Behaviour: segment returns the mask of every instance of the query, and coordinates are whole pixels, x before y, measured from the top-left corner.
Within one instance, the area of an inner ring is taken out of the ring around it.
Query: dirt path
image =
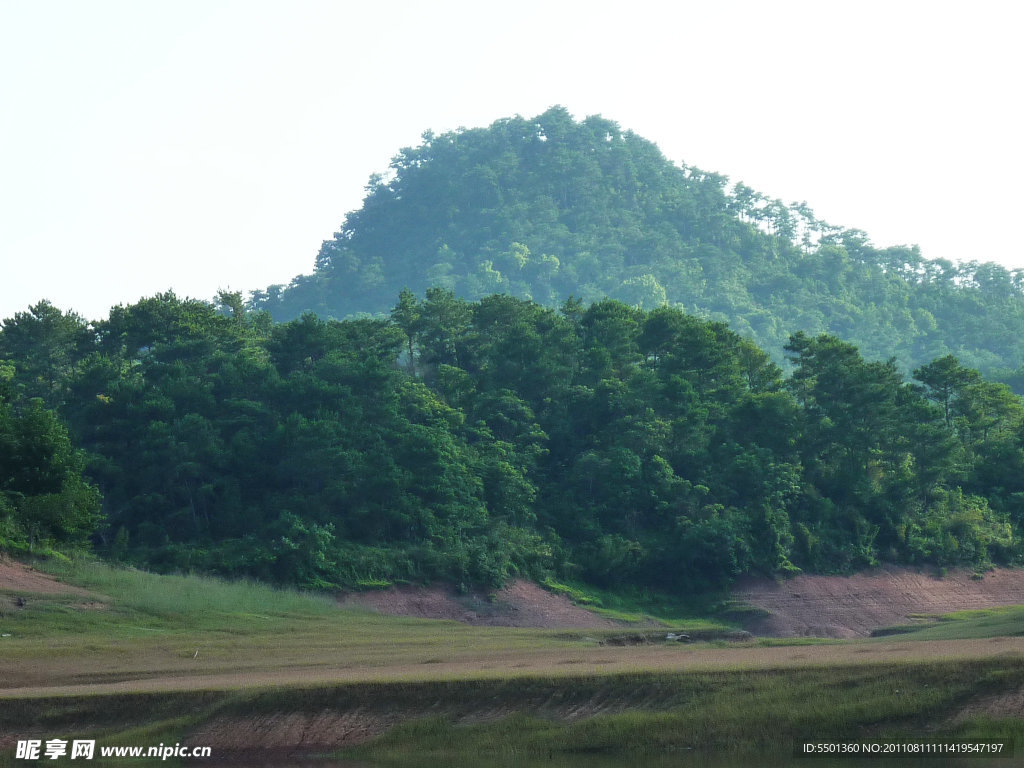
[[[443,585],[393,587],[386,590],[347,593],[339,598],[339,604],[346,607],[361,606],[383,614],[423,618],[455,620],[474,625],[546,628],[609,628],[622,627],[621,623],[605,618],[572,603],[566,596],[553,594],[533,583],[517,579],[494,593],[493,597],[481,592],[457,593],[452,587]]]
[[[1024,604],[1024,570],[996,569],[977,579],[970,571],[952,571],[940,578],[931,573],[903,567],[886,566],[870,571],[848,576],[801,575],[782,582],[765,579],[749,579],[741,582],[733,592],[734,598],[767,613],[746,620],[747,628],[756,635],[783,637],[810,636],[843,638],[869,635],[874,628],[910,623],[911,614],[939,614],[962,610]]]

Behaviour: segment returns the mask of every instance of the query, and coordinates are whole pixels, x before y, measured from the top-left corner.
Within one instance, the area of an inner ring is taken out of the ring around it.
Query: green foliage
[[[855,346],[831,336],[794,334],[787,346],[793,368],[788,380],[766,353],[719,322],[703,320],[662,304],[650,309],[607,299],[588,305],[568,300],[559,311],[503,294],[469,302],[437,287],[421,297],[404,290],[389,319],[323,320],[311,314],[274,326],[245,314],[234,295],[220,297],[231,313],[168,294],[116,309],[51,389],[65,393],[61,409],[80,451],[59,418],[38,398],[0,406],[0,532],[8,547],[95,540],[110,560],[168,571],[197,571],[318,587],[446,580],[457,585],[498,585],[519,576],[625,591],[715,595],[743,573],[787,574],[803,570],[848,571],[884,561],[977,566],[1020,561],[1024,498],[1024,407],[1013,393],[947,356],[922,366],[909,384],[894,364],[866,361]],[[0,367],[2,390],[19,393],[37,380],[38,361],[17,359]],[[533,251],[515,247],[508,263],[529,265]],[[100,524],[98,487],[106,522]]]
[[[313,274],[253,294],[252,305],[284,321],[311,310],[324,318],[387,314],[401,289],[420,296],[429,288],[441,288],[469,301],[500,292],[555,307],[574,295],[589,304],[606,296],[649,311],[666,303],[726,323],[782,361],[790,333],[832,334],[857,345],[870,360],[894,357],[905,372],[949,354],[1024,391],[1021,363],[1024,358],[1024,270],[1009,271],[995,263],[927,261],[916,247],[874,247],[865,232],[833,226],[817,218],[806,203],[785,204],[717,174],[669,162],[653,144],[596,115],[576,122],[563,107],[554,107],[535,117],[501,119],[489,127],[426,135],[419,146],[401,149],[386,175],[372,178],[362,208],[349,214],[335,237],[322,245]],[[399,324],[407,329],[413,317],[406,312]]]
[[[67,393],[66,388],[70,374],[88,351],[91,339],[85,320],[72,312],[63,312],[46,301],[41,301],[27,310],[3,321],[3,332],[0,336],[0,361],[7,359],[15,362],[17,388],[6,393],[0,388],[0,397],[11,399],[18,397],[30,398],[38,397],[51,407],[61,404]],[[10,381],[13,377],[5,374],[3,380]]]
[[[62,545],[80,546],[85,544],[101,522],[99,491],[83,477],[84,457],[73,448],[67,431],[54,412],[46,409],[41,399],[33,398],[26,402],[13,405],[0,400],[0,548],[36,550],[39,546]]]
[[[941,493],[918,530],[913,533],[908,532],[908,545],[912,552],[923,560],[943,566],[971,562],[981,566],[988,564],[992,558],[1004,562],[1015,549],[1015,539],[1012,527],[1005,517],[993,511],[984,498],[964,495],[960,488]]]

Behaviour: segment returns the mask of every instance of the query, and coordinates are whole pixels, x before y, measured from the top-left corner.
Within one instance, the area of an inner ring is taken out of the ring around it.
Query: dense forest
[[[925,259],[916,247],[875,248],[864,232],[820,222],[806,203],[785,204],[717,174],[668,162],[655,145],[597,116],[577,122],[558,106],[536,117],[502,119],[488,128],[424,135],[420,146],[401,150],[386,173],[371,178],[362,208],[349,214],[335,237],[322,245],[313,274],[253,294],[252,307],[270,311],[276,320],[291,320],[311,310],[324,319],[386,315],[399,292],[406,286],[420,296],[429,287],[447,288],[468,301],[502,292],[554,308],[575,296],[587,305],[607,297],[649,310],[667,303],[693,315],[723,322],[782,362],[790,333],[831,334],[855,344],[869,360],[895,359],[904,374],[947,354],[1024,394],[1024,272],[984,262],[985,254],[964,253],[961,263]]]
[[[163,570],[196,570],[310,585],[441,579],[463,584],[497,584],[515,574],[559,576],[604,586],[696,591],[720,588],[742,572],[848,571],[881,561],[977,566],[1020,561],[1024,506],[1024,407],[1014,392],[946,354],[927,361],[907,377],[893,362],[867,360],[854,345],[833,336],[798,332],[786,341],[784,369],[757,345],[724,325],[667,305],[645,308],[613,300],[565,301],[558,309],[504,294],[467,302],[443,287],[395,295],[386,317],[326,320],[309,313],[283,324],[245,306],[239,294],[221,294],[219,305],[163,294],[112,310],[108,319],[91,323],[44,302],[3,321],[0,344],[0,548],[20,549],[90,540],[108,558]]]

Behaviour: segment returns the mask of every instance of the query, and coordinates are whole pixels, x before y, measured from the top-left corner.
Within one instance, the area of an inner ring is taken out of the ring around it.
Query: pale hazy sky
[[[926,257],[989,260],[1024,268],[1020,218],[1024,203],[1021,13],[1013,2],[642,2],[345,2],[229,0],[0,0],[0,319],[44,298],[93,319],[113,305],[172,288],[180,295],[209,298],[221,287],[249,291],[310,271],[318,248],[362,200],[364,184],[402,147],[416,144],[422,132],[481,126],[511,115],[533,116],[558,103],[580,118],[598,113],[657,143],[668,158],[720,173],[787,202],[806,200],[822,219],[867,231],[877,245],[919,243]]]

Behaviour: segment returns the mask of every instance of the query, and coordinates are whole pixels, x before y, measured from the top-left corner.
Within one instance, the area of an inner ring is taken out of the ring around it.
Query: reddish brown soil
[[[951,571],[940,578],[933,573],[892,566],[848,576],[827,576],[803,575],[781,582],[765,579],[748,579],[739,584],[733,594],[735,599],[761,610],[765,614],[744,619],[748,629],[755,634],[780,637],[809,636],[841,638],[867,636],[876,628],[912,623],[912,614],[935,614],[1008,605],[1024,604],[1024,570],[1001,569],[985,573],[983,579],[975,579],[970,571]]]
[[[303,713],[276,713],[246,716],[221,716],[204,725],[189,735],[189,742],[217,748],[218,752],[225,750],[249,752],[262,752],[280,750],[332,750],[360,744],[383,733],[399,721],[398,713],[327,710],[317,714]]]
[[[517,579],[491,596],[478,592],[459,594],[450,586],[403,586],[369,592],[347,593],[339,598],[339,604],[346,606],[362,606],[383,614],[454,620],[476,625],[519,627],[558,628],[605,628],[622,627],[620,623],[602,617],[574,604],[566,596],[553,594],[530,582]]]
[[[738,602],[757,608],[757,612],[736,617],[755,635],[781,637],[805,636],[843,638],[869,636],[874,629],[913,622],[912,616],[1009,605],[1024,604],[1024,570],[999,569],[985,573],[980,580],[970,571],[951,571],[940,578],[932,572],[892,566],[888,566],[849,576],[801,575],[783,582],[758,577],[740,581],[732,595]],[[459,594],[449,586],[400,586],[381,591],[349,593],[339,598],[340,605],[365,607],[383,614],[454,620],[477,625],[553,628],[612,628],[620,625],[571,603],[565,596],[553,594],[530,582],[519,580],[490,596],[477,592]]]
[[[85,590],[60,582],[53,577],[43,573],[36,571],[29,566],[0,558],[0,590],[4,590],[19,593],[72,594],[87,596],[91,594]]]

